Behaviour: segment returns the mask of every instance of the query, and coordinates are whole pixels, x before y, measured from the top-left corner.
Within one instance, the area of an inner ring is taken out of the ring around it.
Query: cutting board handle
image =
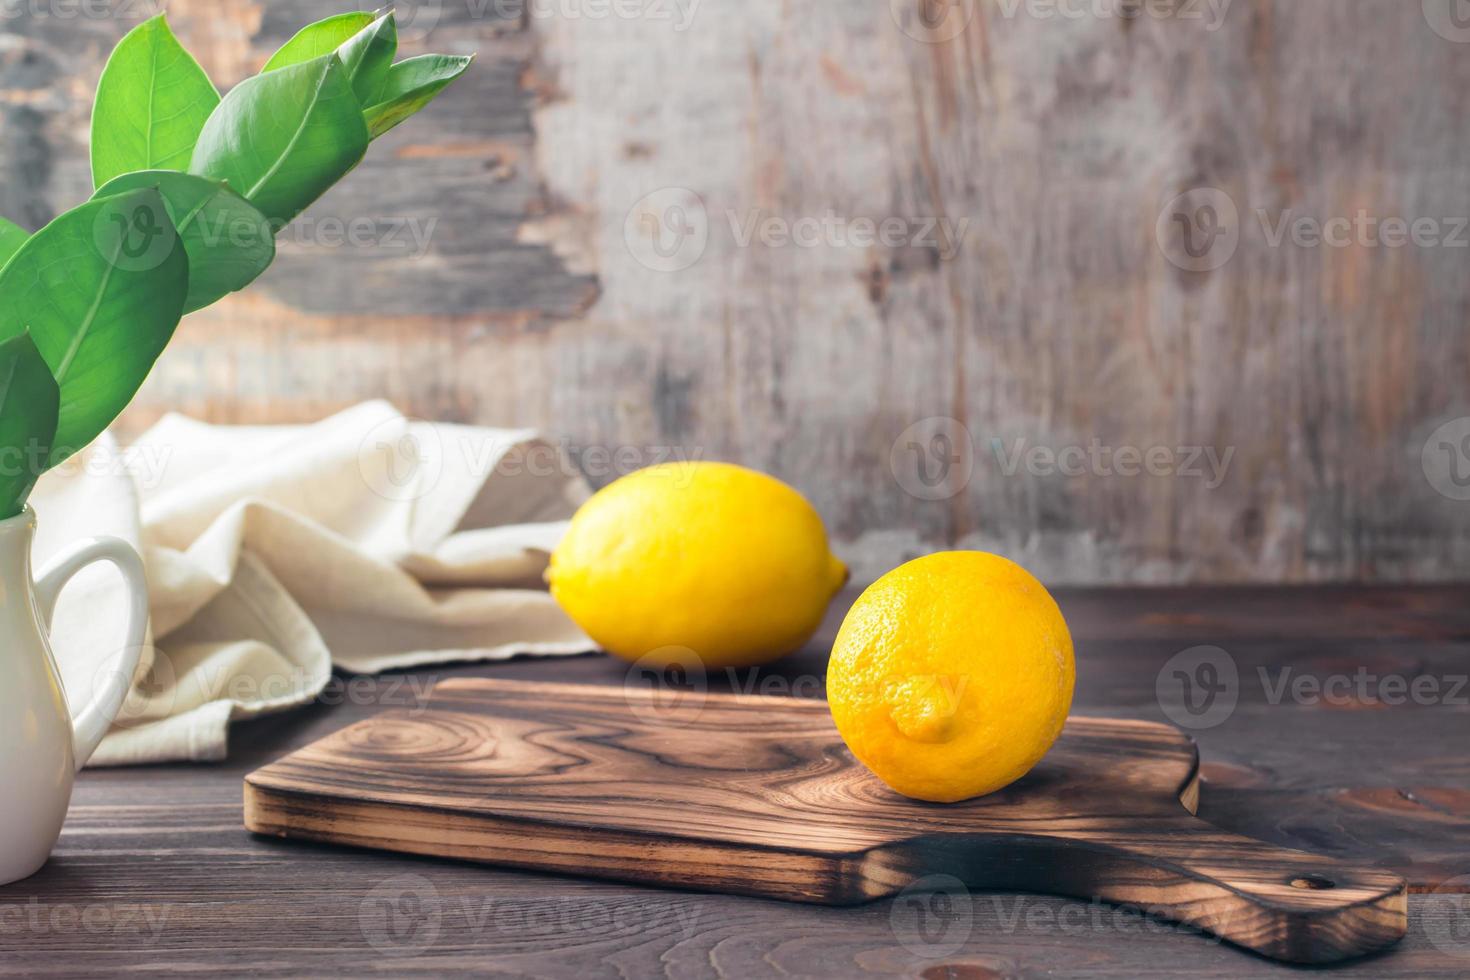
[[[949,847],[933,839],[913,843],[925,853],[924,872],[957,874],[972,887],[1047,892],[1135,907],[1157,918],[1178,922],[1271,957],[1300,964],[1332,962],[1380,949],[1401,939],[1406,930],[1406,881],[1393,873],[1343,863],[1327,857],[1279,847],[1223,831],[1181,809],[1140,812],[1112,822],[1089,818],[1057,832],[1002,841],[983,835]],[[1014,881],[1007,869],[1017,869]]]
[[[997,794],[952,805],[901,798],[860,765],[841,741],[825,703],[801,698],[714,694],[672,708],[635,688],[463,678],[437,686],[431,711],[386,712],[349,727],[247,776],[246,826],[260,833],[630,881],[828,904],[855,904],[905,892],[922,918],[920,939],[958,907],[935,892],[952,887],[1066,895],[1128,904],[1208,930],[1244,947],[1284,960],[1319,963],[1361,956],[1397,942],[1405,932],[1405,883],[1397,876],[1228,834],[1190,815],[1199,794],[1197,747],[1177,729],[1144,721],[1071,717],[1057,745],[1031,774]]]

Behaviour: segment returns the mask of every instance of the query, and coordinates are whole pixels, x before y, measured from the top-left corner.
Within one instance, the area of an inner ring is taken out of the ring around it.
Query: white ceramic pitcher
[[[33,582],[30,555],[36,523],[35,513],[28,507],[23,514],[0,522],[0,886],[30,876],[44,865],[61,831],[76,774],[94,752],[124,702],[144,644],[148,613],[145,567],[136,551],[120,538],[95,538],[80,542],[53,560]],[[124,576],[129,595],[129,613],[122,655],[99,680],[92,701],[72,719],[47,636],[58,592],[82,567],[97,561],[113,562]]]

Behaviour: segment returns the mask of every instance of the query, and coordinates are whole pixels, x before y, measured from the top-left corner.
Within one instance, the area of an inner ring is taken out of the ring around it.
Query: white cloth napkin
[[[92,766],[225,758],[229,722],[311,702],[330,680],[332,665],[359,674],[440,662],[584,652],[596,647],[557,607],[540,581],[546,560],[589,488],[560,451],[533,432],[410,421],[386,403],[372,401],[309,426],[217,426],[169,415],[123,452],[109,436],[43,478],[32,498],[39,524],[33,555],[37,567],[78,538],[105,533],[125,538],[143,553],[149,576],[152,635],[124,712],[91,761]],[[106,565],[88,568],[61,593],[51,640],[72,708],[87,704],[97,683],[119,661],[125,615],[121,579]]]

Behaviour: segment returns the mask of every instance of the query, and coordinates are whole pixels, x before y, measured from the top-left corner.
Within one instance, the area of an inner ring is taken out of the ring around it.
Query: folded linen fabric
[[[33,556],[37,567],[78,538],[114,534],[139,547],[148,568],[152,628],[128,704],[90,764],[111,765],[225,758],[229,722],[309,703],[327,686],[333,668],[362,673],[445,662],[578,653],[596,647],[557,607],[540,581],[546,560],[589,488],[561,452],[534,432],[434,423],[406,418],[387,403],[369,402],[305,426],[221,426],[168,415],[124,451],[109,437],[44,477],[32,499],[40,521]],[[52,644],[70,702],[84,705],[99,679],[117,667],[125,610],[121,579],[106,565],[87,568],[63,591],[53,620]]]

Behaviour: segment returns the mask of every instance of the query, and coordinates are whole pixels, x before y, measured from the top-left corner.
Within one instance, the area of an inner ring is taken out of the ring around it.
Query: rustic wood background
[[[626,447],[620,466],[653,460],[670,448],[774,471],[811,495],[861,578],[914,554],[953,544],[1000,549],[1052,580],[1087,583],[1453,579],[1470,566],[1470,505],[1436,493],[1420,460],[1429,433],[1470,411],[1466,232],[1452,219],[1470,214],[1470,131],[1463,108],[1470,75],[1470,33],[1428,0],[1142,0],[1131,16],[1108,16],[1136,0],[922,0],[940,26],[919,20],[921,0],[646,0],[634,5],[582,0],[433,0],[404,5],[406,51],[480,52],[475,69],[424,115],[385,138],[353,176],[314,207],[258,287],[188,320],[124,423],[132,431],[171,409],[219,420],[305,420],[380,395],[423,417],[547,427],[575,449]],[[88,193],[87,124],[94,85],[111,44],[156,7],[147,0],[51,0],[8,6],[0,26],[0,211],[32,228]],[[240,81],[300,25],[344,6],[303,0],[171,0],[170,23],[223,88]],[[1233,455],[1225,478],[1005,472],[1000,446],[1206,447]],[[963,236],[904,247],[740,245],[738,231],[753,218],[818,218],[943,218]],[[1439,246],[1272,247],[1256,210],[1270,216],[1435,218]],[[1236,252],[1221,269],[1188,272],[1171,262],[1170,201],[1199,188],[1219,188],[1238,210]],[[700,196],[709,241],[699,261],[677,272],[648,268],[639,201],[669,228],[691,196]],[[943,432],[963,451],[940,494],[916,484],[905,429],[936,417],[917,442]],[[369,244],[332,244],[332,221],[370,218]],[[404,218],[429,235],[422,254],[401,235]],[[583,455],[599,484],[610,474],[601,455]]]

